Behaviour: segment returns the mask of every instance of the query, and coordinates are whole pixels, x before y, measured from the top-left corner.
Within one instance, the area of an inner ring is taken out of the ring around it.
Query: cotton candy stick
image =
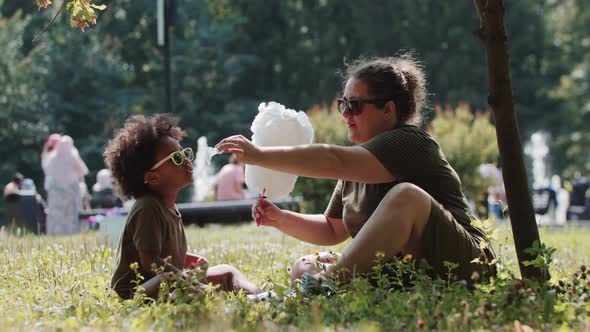
[[[265,199],[266,199],[265,192],[266,192],[266,188],[263,188],[259,200],[260,205],[262,205],[262,200]],[[255,219],[257,227],[258,226],[260,226],[261,222],[261,217],[260,215]]]

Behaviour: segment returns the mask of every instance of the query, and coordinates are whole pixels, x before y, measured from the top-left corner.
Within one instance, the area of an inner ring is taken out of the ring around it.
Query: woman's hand
[[[219,152],[225,153],[233,153],[237,157],[239,161],[245,164],[254,164],[260,157],[262,152],[261,148],[256,145],[242,135],[235,135],[226,138],[220,141],[215,147]]]
[[[278,224],[284,217],[283,211],[275,205],[269,201],[264,198],[259,198],[252,208],[252,215],[253,219],[257,222],[257,225],[270,226],[277,227]]]

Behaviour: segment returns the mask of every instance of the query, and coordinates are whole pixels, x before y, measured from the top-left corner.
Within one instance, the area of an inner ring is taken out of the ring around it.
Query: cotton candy
[[[252,123],[251,130],[253,132],[252,139],[253,143],[259,146],[289,146],[309,144],[313,143],[314,131],[309,119],[305,113],[301,111],[295,111],[275,102],[261,103],[258,108],[259,112]],[[252,165],[246,165],[245,170],[245,180],[248,188],[261,192],[266,189],[265,193],[268,198],[273,199],[285,198],[293,189],[298,176],[276,171],[275,171]]]

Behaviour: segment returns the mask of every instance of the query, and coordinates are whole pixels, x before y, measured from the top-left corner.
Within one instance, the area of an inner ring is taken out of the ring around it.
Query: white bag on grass
[[[253,143],[263,147],[270,146],[289,146],[309,144],[313,143],[314,131],[310,121],[306,114],[301,111],[297,112],[291,109],[287,109],[281,104],[274,102],[262,103],[258,106],[259,111],[252,124],[251,129],[253,133],[252,138]],[[245,165],[245,180],[248,188],[260,192],[265,188],[265,193],[268,198],[275,199],[286,197],[293,189],[298,176],[251,165]]]

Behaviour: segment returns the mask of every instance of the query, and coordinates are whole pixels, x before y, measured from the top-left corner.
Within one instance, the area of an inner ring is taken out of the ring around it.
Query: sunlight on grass
[[[143,306],[131,301],[121,302],[108,287],[114,265],[115,251],[98,234],[92,232],[73,237],[38,237],[34,236],[14,237],[1,234],[0,245],[0,277],[3,283],[0,292],[0,325],[5,329],[27,330],[32,328],[38,330],[55,329],[76,330],[86,327],[102,329],[195,329],[192,319],[199,318],[198,329],[223,330],[242,327],[279,329],[284,324],[301,327],[340,326],[364,329],[380,328],[379,317],[387,317],[397,328],[414,327],[424,318],[429,327],[437,328],[436,317],[428,320],[427,316],[439,311],[443,328],[466,327],[452,323],[453,314],[462,314],[459,296],[471,301],[475,319],[477,302],[495,303],[493,291],[485,295],[451,291],[440,294],[440,304],[424,304],[424,308],[432,307],[433,312],[427,313],[414,309],[408,310],[408,304],[430,296],[427,291],[419,289],[386,297],[387,292],[375,293],[361,284],[356,285],[354,289],[335,298],[299,299],[279,305],[247,302],[243,295],[218,294],[210,296],[197,307],[164,303],[150,306]],[[188,250],[206,256],[212,265],[226,263],[234,265],[263,288],[270,289],[276,285],[289,287],[288,270],[293,259],[317,250],[331,250],[342,251],[348,242],[335,247],[319,247],[303,243],[270,228],[258,227],[251,223],[229,226],[187,227]],[[558,249],[551,270],[554,281],[570,277],[582,264],[590,265],[590,228],[565,228],[558,230],[541,229],[541,238],[548,245]],[[503,265],[517,272],[512,236],[507,227],[500,226],[498,239],[493,243]],[[578,306],[563,305],[555,310],[572,310],[572,321],[555,323],[581,327],[587,319],[590,308],[586,295],[578,295]],[[509,326],[515,316],[510,313],[495,313],[495,319]],[[371,307],[371,301],[361,294],[377,294],[372,296],[386,296],[378,307]],[[347,317],[337,316],[343,311],[342,304],[346,306]],[[544,322],[526,322],[538,327]],[[366,317],[365,312],[371,312],[374,317]],[[473,328],[480,325],[467,325]],[[487,326],[483,320],[481,326]]]

